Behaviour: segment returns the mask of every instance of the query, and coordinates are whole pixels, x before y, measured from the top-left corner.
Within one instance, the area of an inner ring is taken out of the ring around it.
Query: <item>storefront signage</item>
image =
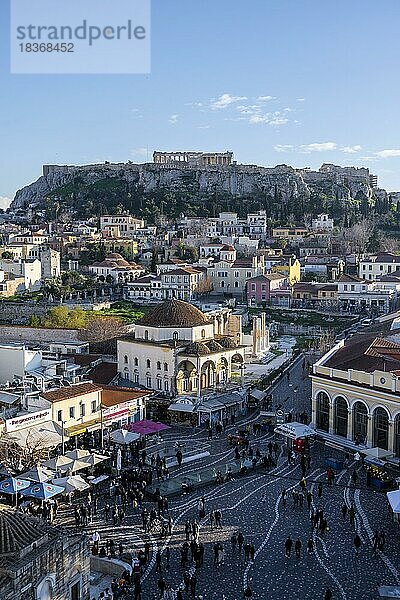
[[[46,410],[30,413],[9,419],[6,419],[5,424],[6,433],[10,432],[15,431],[29,427],[44,422],[51,420],[51,409],[46,409]]]

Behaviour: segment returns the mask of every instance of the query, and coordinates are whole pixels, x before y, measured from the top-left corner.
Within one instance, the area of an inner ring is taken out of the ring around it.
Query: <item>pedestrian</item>
[[[166,561],[166,567],[168,571],[170,568],[170,558],[171,552],[169,546],[167,546],[165,551]]]
[[[214,511],[211,511],[209,517],[210,525],[212,531],[213,529],[213,527],[215,522]]]
[[[285,554],[287,558],[290,558],[293,545],[293,542],[290,536],[286,539],[285,544]]]
[[[252,598],[253,594],[252,590],[249,584],[246,589],[244,591],[244,599],[247,600]]]
[[[312,503],[313,497],[311,491],[308,491],[307,494],[306,498],[307,502],[308,510],[310,511]]]
[[[359,553],[361,545],[361,541],[360,536],[356,533],[355,537],[354,538],[354,545],[356,552],[357,556]]]
[[[287,494],[286,489],[282,489],[281,494],[282,505],[285,506],[286,506],[286,498]]]
[[[358,474],[356,470],[353,470],[352,475],[352,481],[355,487],[357,485],[359,477],[358,478]]]
[[[324,600],[332,600],[333,596],[331,589],[329,587],[325,589]]]
[[[218,527],[222,529],[222,523],[221,518],[222,520],[222,515],[220,510],[216,510],[214,513],[215,523],[216,527]]]
[[[295,543],[295,552],[296,558],[301,558],[301,550],[302,544],[300,538],[297,538],[296,542]]]
[[[231,547],[232,553],[235,553],[237,544],[237,534],[235,533],[233,533],[231,537]]]
[[[348,510],[348,508],[346,504],[347,503],[343,503],[341,508],[341,512],[342,512],[343,519],[347,519],[346,518]]]
[[[309,554],[312,554],[314,549],[314,544],[313,539],[311,536],[308,540],[307,545],[307,550]]]
[[[323,486],[321,482],[318,485],[318,497],[321,498],[322,496],[323,490]]]
[[[197,578],[195,574],[195,573],[191,576],[190,581],[190,589],[191,595],[194,599],[196,594]]]
[[[163,598],[164,592],[165,592],[166,584],[161,574],[157,584],[158,586],[159,592],[160,596],[159,594],[160,599]]]
[[[244,541],[244,537],[242,533],[242,532],[239,531],[238,536],[237,534],[238,550],[239,554],[241,554],[242,548]]]

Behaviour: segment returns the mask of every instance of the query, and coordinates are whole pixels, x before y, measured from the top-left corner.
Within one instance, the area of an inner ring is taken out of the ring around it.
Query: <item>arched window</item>
[[[330,409],[329,402],[329,398],[325,392],[319,392],[317,396],[316,403],[316,422],[317,428],[327,432],[329,431],[329,413]]]
[[[179,335],[177,331],[176,331],[174,332],[173,333],[173,340],[177,340],[179,339]]]
[[[159,361],[157,361],[157,370],[161,370],[161,362]]]
[[[204,338],[205,338],[206,334],[205,329],[202,329],[201,332],[201,337]]]
[[[148,368],[152,367],[151,366],[151,362],[150,359],[147,359],[146,363],[147,367]]]
[[[169,390],[169,384],[168,380],[165,380],[164,383],[164,391],[168,392]]]
[[[377,407],[373,414],[373,445],[383,449],[388,450],[388,441],[389,419],[388,414],[385,409],[381,407]]]
[[[161,376],[157,376],[157,390],[162,390],[162,381]]]
[[[353,439],[358,443],[365,444],[367,439],[368,417],[368,410],[363,402],[358,401],[353,404]]]
[[[145,338],[145,340],[148,340],[149,338],[149,334],[148,330],[145,330],[144,334]]]
[[[138,359],[136,356],[134,359],[134,365],[137,366],[138,366]]]
[[[239,281],[235,280],[234,285],[235,288],[238,288],[239,286]]]
[[[128,357],[126,354],[124,357],[124,364],[128,364]]]
[[[342,397],[338,397],[335,401],[334,424],[335,434],[343,437],[347,437],[348,415],[348,409],[346,400]]]
[[[167,372],[168,372],[168,363],[165,362],[164,365],[164,371]]]

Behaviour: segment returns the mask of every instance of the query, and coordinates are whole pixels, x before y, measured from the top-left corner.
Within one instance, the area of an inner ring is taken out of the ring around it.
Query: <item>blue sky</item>
[[[106,160],[143,162],[155,150],[232,150],[239,162],[273,165],[284,163],[317,168],[324,162],[368,167],[379,176],[379,184],[389,190],[400,190],[400,124],[399,47],[400,0],[336,0],[332,2],[317,0],[200,0],[152,0],[152,70],[150,75],[29,76],[9,74],[8,2],[3,0],[0,5],[0,203],[12,197],[15,191],[39,177],[43,163],[78,164]]]

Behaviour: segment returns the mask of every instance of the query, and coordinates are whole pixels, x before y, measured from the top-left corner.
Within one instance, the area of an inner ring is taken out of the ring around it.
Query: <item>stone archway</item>
[[[389,432],[389,417],[388,413],[385,409],[381,407],[376,407],[373,413],[373,443],[374,447],[378,447],[383,449],[388,450]]]
[[[343,437],[347,437],[348,423],[348,406],[347,402],[344,397],[338,396],[334,402],[334,431],[336,435]]]
[[[217,373],[216,375],[218,384],[224,384],[228,381],[229,377],[229,367],[227,359],[223,357],[222,356],[217,366]]]
[[[353,411],[353,430],[352,434],[354,440],[360,443],[365,443],[367,439],[368,429],[368,408],[364,403],[360,401],[356,401],[353,405],[352,409]]]
[[[210,388],[214,387],[215,381],[215,377],[216,367],[214,361],[208,360],[201,366],[201,389]]]
[[[330,403],[328,395],[322,391],[317,394],[316,401],[316,427],[322,431],[329,432]]]
[[[177,393],[180,394],[187,392],[191,392],[197,390],[197,384],[196,380],[197,376],[197,370],[195,366],[191,361],[185,360],[178,365],[178,369],[176,378],[177,388]]]

